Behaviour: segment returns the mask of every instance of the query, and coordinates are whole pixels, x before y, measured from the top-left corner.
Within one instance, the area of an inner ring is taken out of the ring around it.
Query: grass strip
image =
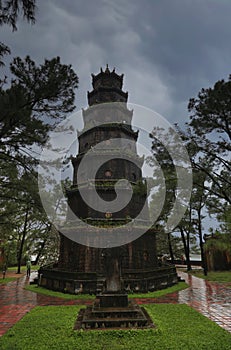
[[[190,271],[190,275],[191,274],[197,277],[202,278],[206,280],[215,282],[224,283],[231,283],[231,271],[214,271],[208,272],[207,276],[204,275],[202,271]]]
[[[60,292],[47,289],[39,286],[35,284],[31,284],[33,285],[27,285],[23,288],[30,291],[48,296],[56,297],[68,300],[76,300],[80,299],[87,300],[91,300],[95,299],[95,295],[85,294],[79,294],[77,295],[65,293]]]
[[[4,278],[0,278],[0,284],[6,284],[13,281],[17,279],[18,278],[10,277],[6,277],[3,279]]]
[[[25,289],[48,296],[58,297],[61,298],[69,300],[83,299],[84,300],[90,300],[95,298],[95,295],[83,294],[76,295],[68,294],[60,292],[49,290],[45,288],[35,285],[31,284],[33,285],[29,285],[25,286]],[[188,288],[188,285],[184,282],[179,282],[179,283],[168,288],[157,291],[145,293],[137,293],[129,294],[129,298],[157,298],[175,292]]]
[[[164,296],[168,294],[180,291],[184,289],[188,288],[188,284],[184,282],[180,282],[177,284],[172,286],[165,289],[158,290],[153,292],[143,293],[135,293],[129,294],[129,298],[156,298]]]

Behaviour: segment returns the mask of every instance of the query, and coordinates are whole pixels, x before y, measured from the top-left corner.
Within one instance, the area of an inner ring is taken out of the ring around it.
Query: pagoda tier
[[[72,242],[64,237],[61,238],[61,251],[59,265],[65,268],[69,268],[71,265],[74,271],[83,272],[94,272],[103,273],[105,261],[104,260],[104,253],[106,249],[100,249],[92,247],[87,247],[83,245],[78,245],[78,249],[76,251],[76,243]],[[155,230],[150,230],[145,240],[141,237],[130,243],[123,246],[122,251],[123,249],[122,258],[122,267],[128,271],[130,269],[153,268],[157,263],[155,255],[153,254],[153,250],[156,249],[155,236]],[[89,234],[89,228],[79,227],[83,233]],[[76,229],[73,225],[73,230],[69,226],[67,229],[68,234],[72,230],[74,233]],[[96,230],[93,225],[92,231],[94,234]],[[134,231],[139,228],[133,227]],[[85,259],[87,255],[88,259]]]
[[[134,153],[134,157],[136,154],[136,146],[135,142],[136,142],[138,136],[138,132],[134,132],[129,126],[123,124],[119,124],[115,123],[116,124],[106,124],[94,127],[81,134],[78,136],[79,142],[79,154],[84,152],[86,153],[89,149],[102,142],[105,142],[104,149],[110,149],[112,144],[111,139],[117,139],[117,147],[119,146],[120,151],[126,150]]]
[[[118,124],[126,124],[127,128],[131,123],[132,118],[133,114],[133,111],[128,109],[126,103],[116,102],[112,102],[114,103],[108,102],[110,103],[105,103],[97,105],[92,106],[87,109],[82,109],[83,118],[84,122],[84,128],[81,134],[90,128],[95,126],[108,123],[109,124],[117,123]]]
[[[145,205],[146,209],[141,218],[144,220],[149,220],[148,212],[148,208],[145,200],[145,196],[142,196],[138,193],[133,195],[130,202],[123,208],[115,213],[111,213],[109,209],[104,212],[95,210],[86,204],[85,200],[83,200],[78,188],[74,189],[74,188],[67,192],[69,200],[70,206],[71,211],[78,217],[82,219],[88,218],[101,219],[109,217],[111,219],[119,219],[127,217],[133,218],[137,217]],[[96,188],[100,199],[109,202],[115,199],[116,195],[115,191],[113,187],[109,188],[109,184],[104,185],[101,181],[100,186],[97,184]],[[85,187],[85,192],[87,189],[87,193],[85,195],[89,204],[91,201],[91,199],[94,194],[93,184],[91,185],[87,184]],[[126,198],[126,194],[127,188],[120,188],[123,198]],[[98,204],[97,198],[95,201],[96,205]],[[129,191],[127,197],[129,198]],[[69,218],[69,214],[67,218]]]
[[[105,149],[107,150],[93,152],[88,155],[89,159],[89,163],[91,161],[92,166],[97,165],[97,159],[94,157],[99,157],[103,164],[97,172],[95,179],[96,181],[101,180],[114,181],[123,178],[129,181],[133,182],[142,181],[142,174],[140,168],[137,164],[141,166],[144,162],[144,158],[133,154],[132,151],[130,154],[127,150],[123,152],[112,149]],[[78,183],[79,185],[86,180],[87,169],[85,169],[85,166],[82,166],[81,172],[78,172],[78,168],[81,161],[85,154],[86,153],[81,153],[78,157],[72,158],[72,162],[74,169],[73,182],[73,186],[77,186],[77,172],[78,174]],[[113,154],[114,159],[110,159],[111,154]],[[89,179],[89,175],[88,177],[89,181],[94,179]]]

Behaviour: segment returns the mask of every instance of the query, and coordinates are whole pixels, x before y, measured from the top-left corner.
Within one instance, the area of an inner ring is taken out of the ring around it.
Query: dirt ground
[[[5,278],[19,278],[23,276],[24,274],[25,276],[25,272],[23,272],[19,274],[18,274],[15,272],[11,271],[7,271],[5,275]],[[4,276],[0,275],[0,279],[1,278]]]

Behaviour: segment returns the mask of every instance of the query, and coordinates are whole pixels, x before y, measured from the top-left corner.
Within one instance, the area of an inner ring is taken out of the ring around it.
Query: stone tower
[[[67,223],[60,236],[60,255],[58,263],[53,266],[40,269],[40,284],[49,288],[60,290],[66,290],[71,293],[80,292],[86,292],[95,293],[104,290],[107,271],[107,257],[114,254],[116,248],[107,247],[97,248],[97,240],[100,235],[100,230],[118,226],[125,237],[131,234],[124,226],[140,214],[140,221],[143,226],[149,221],[149,214],[146,202],[147,193],[145,180],[142,176],[142,170],[143,158],[138,156],[136,148],[138,133],[131,128],[133,112],[127,108],[128,93],[122,90],[123,82],[123,75],[119,75],[114,71],[110,71],[108,66],[97,75],[92,75],[92,82],[93,90],[88,93],[88,100],[89,108],[83,111],[84,129],[77,134],[79,147],[77,156],[72,158],[73,172],[73,184],[67,191],[68,203],[70,209],[67,216]],[[158,289],[177,282],[177,278],[175,268],[171,266],[157,266],[155,229],[148,229],[142,236],[123,245],[119,248],[120,264],[120,274],[124,289],[145,291]],[[99,197],[106,203],[115,200],[118,194],[115,190],[115,184],[122,179],[126,179],[131,186],[122,183],[119,189],[124,196],[129,196],[132,187],[131,199],[126,206],[112,213],[105,206],[105,210],[97,210],[100,206],[96,199],[94,207],[88,204],[94,196],[95,188]],[[81,244],[68,238],[75,235],[85,237],[86,235],[95,236],[96,244]],[[90,161],[85,168],[80,166],[81,162],[88,152],[99,144],[104,146],[95,150],[89,157]],[[90,168],[98,168],[95,179],[90,178]],[[81,189],[85,192],[87,201],[82,198]],[[132,234],[138,229],[134,224]],[[81,220],[75,221],[75,216]],[[98,169],[99,160],[101,165]],[[83,223],[88,224],[87,228]],[[89,224],[91,228],[89,234]]]

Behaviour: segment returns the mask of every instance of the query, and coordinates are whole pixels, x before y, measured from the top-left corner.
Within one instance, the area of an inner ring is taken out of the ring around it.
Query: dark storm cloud
[[[230,24],[231,2],[225,1],[215,1],[211,0],[205,1],[181,1],[175,1],[162,1],[155,5],[156,2],[145,1],[147,11],[143,11],[146,15],[140,23],[139,31],[146,40],[142,40],[142,49],[146,59],[158,65],[161,76],[165,83],[173,88],[174,96],[180,100],[184,97],[188,96],[194,87],[198,87],[198,83],[205,83],[221,77],[228,74],[230,68],[229,59],[231,51],[230,40],[231,22]]]
[[[107,62],[111,68],[116,67],[119,73],[125,73],[125,90],[128,90],[131,102],[141,104],[153,109],[166,116],[171,121],[187,120],[187,103],[189,98],[195,96],[202,87],[211,86],[216,80],[227,77],[230,72],[231,47],[230,43],[231,21],[230,23],[231,1],[200,0],[116,0],[102,0],[88,1],[58,0],[38,1],[37,23],[32,27],[24,22],[19,23],[19,31],[13,34],[8,27],[1,27],[2,35],[0,39],[11,46],[13,56],[18,55],[23,56],[29,54],[40,63],[45,58],[50,58],[57,55],[61,56],[63,62],[72,64],[80,78],[80,87],[77,94],[77,104],[78,108],[86,105],[86,90],[91,89],[90,80],[90,72],[97,73],[102,65],[104,68]]]

